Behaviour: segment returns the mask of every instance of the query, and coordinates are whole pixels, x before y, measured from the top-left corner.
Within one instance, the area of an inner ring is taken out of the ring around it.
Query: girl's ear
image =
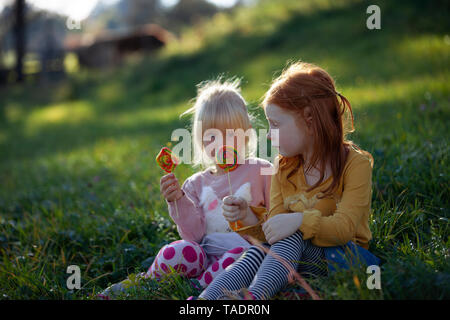
[[[312,121],[313,119],[311,109],[308,105],[306,108],[305,106],[303,113],[304,117],[304,121],[305,121],[308,128],[311,128],[312,126]]]

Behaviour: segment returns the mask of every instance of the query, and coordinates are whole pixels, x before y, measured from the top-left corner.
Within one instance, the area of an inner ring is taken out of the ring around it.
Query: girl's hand
[[[248,209],[248,204],[246,200],[240,197],[232,196],[227,196],[223,198],[223,203],[222,207],[224,216],[227,221],[232,222],[245,219],[247,217]]]
[[[282,240],[290,236],[296,232],[301,226],[303,217],[303,213],[299,212],[294,213],[278,214],[271,218],[263,224],[262,229],[269,244],[273,245],[272,244],[280,240]]]
[[[173,173],[172,173],[165,175],[161,178],[160,183],[160,187],[161,193],[165,198],[166,200],[170,202],[178,200],[184,195],[183,191],[182,191],[180,186],[178,180]]]

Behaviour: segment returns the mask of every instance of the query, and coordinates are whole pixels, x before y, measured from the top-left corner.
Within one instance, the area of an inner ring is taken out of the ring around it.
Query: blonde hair
[[[240,92],[240,79],[234,78],[223,81],[222,76],[214,80],[210,80],[202,82],[197,85],[197,94],[192,107],[180,115],[180,117],[189,114],[193,114],[192,123],[192,132],[194,153],[193,162],[193,167],[198,167],[215,169],[214,160],[209,158],[206,154],[203,147],[203,136],[205,131],[212,128],[221,129],[242,129],[245,131],[252,128],[251,121],[252,116],[248,114],[246,103]],[[256,156],[257,140],[253,135],[245,138],[245,158]]]

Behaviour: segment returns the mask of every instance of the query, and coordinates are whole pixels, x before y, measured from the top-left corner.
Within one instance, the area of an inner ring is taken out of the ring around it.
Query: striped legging
[[[209,300],[218,300],[226,297],[228,292],[235,292],[243,288],[248,288],[253,297],[258,300],[271,298],[288,284],[288,277],[289,271],[280,259],[281,258],[304,277],[327,276],[327,270],[323,248],[315,246],[308,240],[303,240],[302,233],[298,231],[290,236],[273,244],[269,250],[276,255],[267,254],[257,246],[250,247],[246,253],[242,255],[238,261],[228,268],[221,274],[201,293],[200,297]]]

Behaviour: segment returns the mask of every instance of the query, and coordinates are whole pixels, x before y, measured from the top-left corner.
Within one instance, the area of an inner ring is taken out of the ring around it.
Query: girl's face
[[[282,108],[275,104],[268,104],[265,109],[265,114],[270,126],[270,130],[266,137],[272,141],[272,146],[279,149],[279,153],[283,156],[288,157],[296,156],[300,154],[307,155],[312,145],[312,137],[311,132],[308,128],[304,119],[300,116],[291,111]],[[276,139],[276,129],[278,132],[278,145]]]

